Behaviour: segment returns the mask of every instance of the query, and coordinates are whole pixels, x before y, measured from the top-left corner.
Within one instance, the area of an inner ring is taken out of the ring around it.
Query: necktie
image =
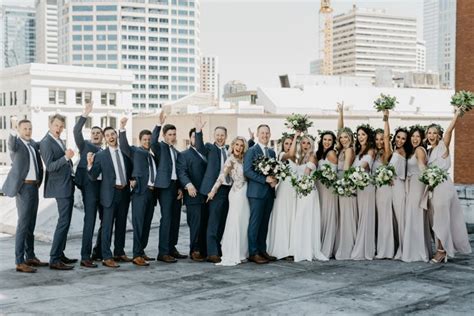
[[[119,176],[121,184],[121,185],[125,185],[126,183],[124,171],[120,158],[119,151],[118,149],[115,151],[117,163],[117,167],[119,172]]]
[[[264,153],[265,157],[269,157],[269,154],[268,147],[264,147]]]
[[[227,157],[225,147],[222,147],[221,150],[221,155],[222,163],[225,164]],[[230,185],[232,180],[229,174],[227,174],[225,178],[226,184],[228,184]]]
[[[150,177],[150,182],[153,183],[154,183],[155,177],[154,169],[153,167],[154,161],[152,156],[149,152],[148,157],[148,158]]]
[[[29,142],[27,147],[31,154],[32,154],[32,158],[34,163],[36,180],[38,180],[39,176],[39,169],[38,164],[36,159],[36,155],[34,150],[30,143]]]
[[[173,155],[173,159],[176,163],[177,155],[173,145],[170,145],[170,148]]]

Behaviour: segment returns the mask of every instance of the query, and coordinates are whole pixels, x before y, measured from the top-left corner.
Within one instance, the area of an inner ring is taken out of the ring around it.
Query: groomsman
[[[206,197],[211,190],[219,175],[223,170],[227,155],[228,147],[225,143],[227,138],[227,128],[220,126],[216,127],[214,131],[214,144],[208,143],[204,144],[203,140],[202,129],[205,124],[202,122],[200,116],[196,121],[196,148],[207,160],[207,165],[199,192]],[[217,263],[221,261],[221,241],[224,229],[229,206],[228,197],[232,183],[230,177],[226,177],[225,181],[218,190],[215,196],[208,204],[209,215],[206,238],[207,240],[207,261]]]
[[[248,150],[244,158],[244,174],[248,179],[247,195],[250,207],[250,215],[248,232],[249,248],[249,260],[259,264],[267,263],[270,261],[276,261],[275,257],[269,255],[266,250],[266,240],[269,220],[273,205],[275,196],[275,187],[278,181],[272,176],[264,176],[254,170],[253,163],[257,156],[276,157],[275,152],[268,146],[271,135],[269,125],[263,124],[257,128],[257,143]]]
[[[18,220],[15,237],[15,255],[16,271],[20,272],[33,273],[37,271],[34,267],[41,266],[48,266],[48,263],[40,261],[36,256],[34,250],[34,232],[36,221],[39,200],[38,191],[43,178],[43,167],[39,151],[39,144],[31,139],[32,131],[32,123],[28,120],[22,120],[17,123],[17,119],[12,116],[11,121],[12,130],[10,133],[8,141],[8,147],[12,161],[12,165],[3,186],[3,192],[10,197],[15,197],[18,216]],[[15,130],[18,129],[18,136]]]
[[[76,145],[80,153],[80,159],[76,170],[75,179],[77,187],[81,190],[82,194],[84,209],[84,221],[81,254],[81,266],[89,268],[95,268],[98,266],[92,261],[97,260],[101,260],[101,237],[103,209],[99,202],[100,180],[96,181],[91,181],[87,174],[87,152],[97,153],[102,150],[103,135],[101,127],[95,126],[91,128],[90,140],[84,140],[82,132],[83,127],[93,109],[93,102],[86,105],[83,113],[74,127],[73,132]],[[97,213],[98,212],[101,223],[98,231],[96,245],[92,250],[92,243]]]
[[[102,240],[101,244],[103,260],[103,265],[112,268],[117,268],[120,266],[116,262],[129,262],[133,261],[124,253],[127,216],[130,200],[130,192],[129,179],[131,178],[132,164],[130,160],[120,149],[118,145],[117,133],[113,127],[106,127],[104,130],[104,135],[108,148],[95,154],[90,151],[87,155],[87,167],[89,175],[94,182],[101,174],[102,178],[100,185],[100,202],[103,207],[103,217]],[[115,222],[114,254],[110,251],[112,232]]]
[[[152,135],[152,143],[151,148],[158,162],[158,167],[156,179],[154,185],[158,190],[158,199],[160,204],[161,212],[159,239],[159,250],[157,260],[169,263],[173,263],[177,261],[176,259],[184,259],[188,256],[180,254],[176,248],[178,239],[180,220],[182,192],[178,185],[177,167],[176,169],[178,152],[174,146],[176,142],[176,126],[169,124],[163,125],[163,135],[164,141],[158,142],[158,138],[161,130],[161,125],[157,125],[154,129]]]
[[[127,118],[121,118],[120,125],[119,141],[121,151],[132,161],[133,167],[132,177],[134,186],[132,193],[132,213],[133,235],[133,264],[140,266],[148,266],[150,261],[155,259],[147,256],[144,251],[148,243],[151,224],[157,202],[156,188],[154,186],[155,178],[157,174],[157,169],[154,154],[150,151],[152,131],[148,130],[142,130],[139,134],[140,147],[130,146],[127,139],[125,127],[128,120]],[[160,117],[160,122],[164,121],[163,113]]]
[[[75,267],[69,264],[77,262],[77,259],[69,259],[64,254],[73,208],[74,196],[74,175],[72,159],[75,152],[71,149],[66,149],[65,144],[60,137],[65,125],[65,117],[59,114],[54,114],[49,121],[49,131],[40,143],[40,152],[46,168],[44,195],[45,198],[55,198],[57,203],[59,216],[53,239],[50,255],[50,268],[58,270],[70,270]]]
[[[205,202],[207,197],[199,192],[204,174],[207,165],[207,161],[206,157],[199,153],[195,146],[195,134],[196,129],[192,128],[189,132],[190,147],[186,150],[180,153],[178,157],[178,177],[180,182],[184,188],[184,203],[186,206],[187,221],[190,229],[190,256],[193,261],[201,262],[205,260],[206,246],[205,240],[206,238],[206,229],[207,211]]]

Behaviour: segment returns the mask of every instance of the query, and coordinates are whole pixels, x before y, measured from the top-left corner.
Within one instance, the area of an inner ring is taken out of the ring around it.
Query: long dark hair
[[[395,130],[395,133],[392,140],[392,147],[394,151],[397,149],[396,142],[396,138],[398,134],[402,132],[406,134],[407,136],[407,138],[403,147],[405,151],[406,155],[408,155],[410,149],[411,143],[409,135],[410,135],[408,129],[404,127],[400,127]]]
[[[407,149],[408,147],[407,153],[407,158],[411,156],[415,151],[417,147],[422,147],[426,149],[426,144],[424,143],[425,135],[425,128],[421,126],[416,125],[411,127],[409,132],[407,142],[408,144]],[[419,132],[421,140],[420,145],[416,147],[414,147],[411,143],[411,139],[412,135],[416,132]]]
[[[375,134],[373,130],[370,126],[366,125],[362,125],[357,128],[356,133],[355,151],[359,158],[360,160],[366,154],[367,154],[370,149],[374,149],[375,147]],[[357,135],[360,130],[364,131],[367,135],[367,145],[363,151],[362,150],[362,146],[359,141]]]
[[[330,151],[335,149],[336,143],[336,135],[331,131],[326,131],[321,134],[320,135],[320,139],[318,143],[318,148],[316,153],[316,157],[318,161],[322,159],[326,159],[326,157],[329,152]],[[326,150],[324,150],[323,143],[323,139],[325,135],[330,135],[332,138],[332,145]]]

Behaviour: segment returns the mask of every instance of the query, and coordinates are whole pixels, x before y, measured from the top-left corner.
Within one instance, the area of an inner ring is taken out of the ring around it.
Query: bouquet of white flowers
[[[279,180],[283,180],[291,174],[290,169],[288,165],[282,162],[270,157],[266,157],[262,155],[253,161],[254,170],[260,173],[265,176],[273,176]]]
[[[324,164],[321,168],[317,170],[313,173],[313,177],[317,180],[318,180],[324,185],[328,188],[332,188],[334,183],[337,179],[337,172],[333,170],[333,168],[328,164]]]
[[[299,177],[294,175],[293,175],[291,179],[291,181],[292,185],[296,192],[299,197],[303,197],[306,196],[311,193],[315,186],[315,182],[314,178],[310,175],[304,175]]]
[[[360,167],[352,167],[345,172],[346,173],[347,173],[349,178],[353,183],[355,187],[361,190],[362,190],[366,187],[373,182],[371,177],[365,170],[365,169],[359,166]]]
[[[352,181],[349,179],[349,175],[345,173],[344,176],[333,183],[333,192],[338,195],[347,197],[356,196],[357,190]]]
[[[375,101],[374,102],[374,108],[379,112],[386,110],[391,110],[395,108],[395,106],[398,102],[396,98],[397,97],[392,97],[388,95],[381,94],[379,98]]]
[[[308,132],[306,131],[314,124],[309,119],[307,115],[295,114],[293,112],[293,114],[286,118],[285,126],[290,129],[294,131]]]
[[[474,108],[474,95],[472,92],[468,91],[460,91],[453,95],[451,100],[451,104],[456,107],[459,108],[460,112],[460,116],[464,115],[464,113],[468,112]]]
[[[379,167],[378,167],[375,172],[374,179],[375,185],[378,187],[391,184],[396,174],[394,166],[390,165],[383,165]]]
[[[441,183],[448,179],[448,173],[444,170],[437,166],[433,166],[426,167],[423,171],[419,177],[419,181],[423,183],[428,186],[429,191],[433,191],[434,188]]]
[[[277,161],[277,165],[275,166],[273,171],[275,175],[275,177],[279,180],[284,180],[289,176],[291,176],[291,171],[290,166],[286,163],[281,161]]]

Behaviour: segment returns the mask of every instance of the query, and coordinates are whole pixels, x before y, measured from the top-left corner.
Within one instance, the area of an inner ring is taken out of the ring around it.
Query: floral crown
[[[425,132],[427,133],[429,128],[433,127],[437,129],[438,129],[438,130],[442,136],[444,132],[444,130],[441,126],[441,125],[434,123],[431,124],[427,126],[426,125],[426,129]]]
[[[350,135],[354,135],[353,134],[352,130],[348,127],[344,127],[339,129],[338,128],[337,134],[339,137],[342,133],[346,133]]]
[[[417,130],[421,130],[421,131],[425,132],[426,128],[427,127],[419,124],[417,124],[410,126],[408,129],[410,134],[411,134],[415,131]]]
[[[317,131],[320,138],[322,138],[323,135],[328,134],[332,135],[336,140],[336,135],[333,131],[329,130],[319,130]]]
[[[357,131],[362,128],[365,129],[369,130],[372,135],[375,135],[375,131],[373,127],[368,124],[360,124],[362,125],[358,125],[356,129],[356,133],[354,133],[356,137],[357,135]]]
[[[281,138],[279,140],[280,143],[282,143],[288,138],[293,139],[295,134],[293,133],[283,132]]]
[[[407,133],[407,134],[409,133],[409,129],[406,127],[399,126],[399,128],[398,126],[395,130],[395,134],[394,132],[395,135],[399,132],[401,131]]]
[[[316,137],[308,133],[302,133],[298,138],[299,143],[304,137],[308,137],[309,138],[314,142],[316,141]]]

